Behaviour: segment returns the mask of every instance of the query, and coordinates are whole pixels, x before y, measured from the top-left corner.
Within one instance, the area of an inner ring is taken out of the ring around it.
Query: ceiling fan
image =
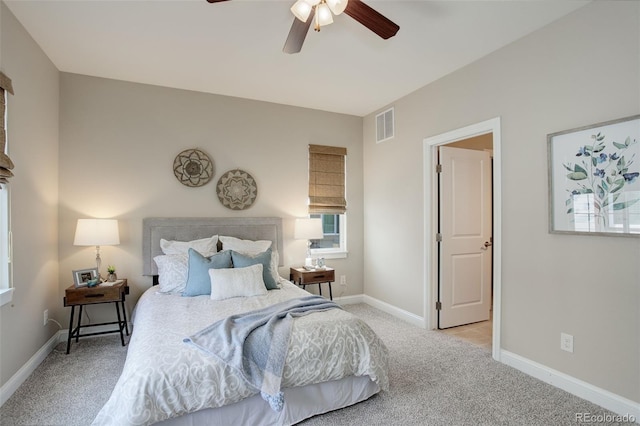
[[[340,15],[342,11],[384,39],[392,37],[398,32],[399,26],[364,3],[360,0],[298,0],[290,9],[295,17],[289,33],[283,48],[283,52],[291,54],[300,52],[306,36],[313,22],[315,31],[320,31],[320,28],[333,22],[333,15]],[[210,3],[216,3],[230,0],[206,0]]]

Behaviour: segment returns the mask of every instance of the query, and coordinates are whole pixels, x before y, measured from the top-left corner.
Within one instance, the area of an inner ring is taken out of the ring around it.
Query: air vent
[[[379,143],[385,141],[394,137],[394,108],[392,107],[376,116],[376,142]]]

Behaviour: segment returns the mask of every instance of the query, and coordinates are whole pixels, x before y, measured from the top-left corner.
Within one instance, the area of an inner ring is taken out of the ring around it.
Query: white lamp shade
[[[116,245],[120,244],[119,236],[118,221],[115,219],[78,219],[77,224],[74,241],[74,245],[79,246],[97,246]]]
[[[336,15],[343,13],[346,8],[348,1],[349,0],[326,0],[327,5],[328,5],[332,12]]]
[[[325,26],[333,23],[333,19],[331,11],[326,3],[320,3],[316,8],[316,14],[317,24],[320,26]]]
[[[322,225],[322,220],[318,218],[298,218],[295,223],[294,236],[295,239],[303,239],[307,240],[316,239],[321,239],[324,237]]]
[[[304,0],[299,0],[291,7],[291,11],[296,18],[305,23],[309,17],[310,13],[312,9],[312,5]]]

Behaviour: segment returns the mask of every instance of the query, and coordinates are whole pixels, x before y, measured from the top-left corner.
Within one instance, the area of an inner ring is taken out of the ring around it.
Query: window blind
[[[345,160],[347,152],[347,148],[319,145],[309,145],[309,214],[342,214],[346,212],[345,184]]]
[[[14,168],[14,164],[6,153],[6,119],[5,121],[6,113],[6,93],[13,93],[12,83],[10,78],[5,75],[4,73],[0,72],[0,189],[2,189],[2,184],[8,183],[8,179],[14,175],[10,170]]]

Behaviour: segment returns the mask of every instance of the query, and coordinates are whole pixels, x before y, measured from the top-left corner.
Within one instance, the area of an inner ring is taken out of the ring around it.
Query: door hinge
[[[436,167],[436,173],[441,173],[442,171],[442,166],[441,164],[437,164]]]
[[[440,301],[437,301],[436,304],[436,310],[440,310],[442,309],[442,305]]]
[[[442,234],[440,233],[436,233],[436,241],[438,242],[442,242]]]

